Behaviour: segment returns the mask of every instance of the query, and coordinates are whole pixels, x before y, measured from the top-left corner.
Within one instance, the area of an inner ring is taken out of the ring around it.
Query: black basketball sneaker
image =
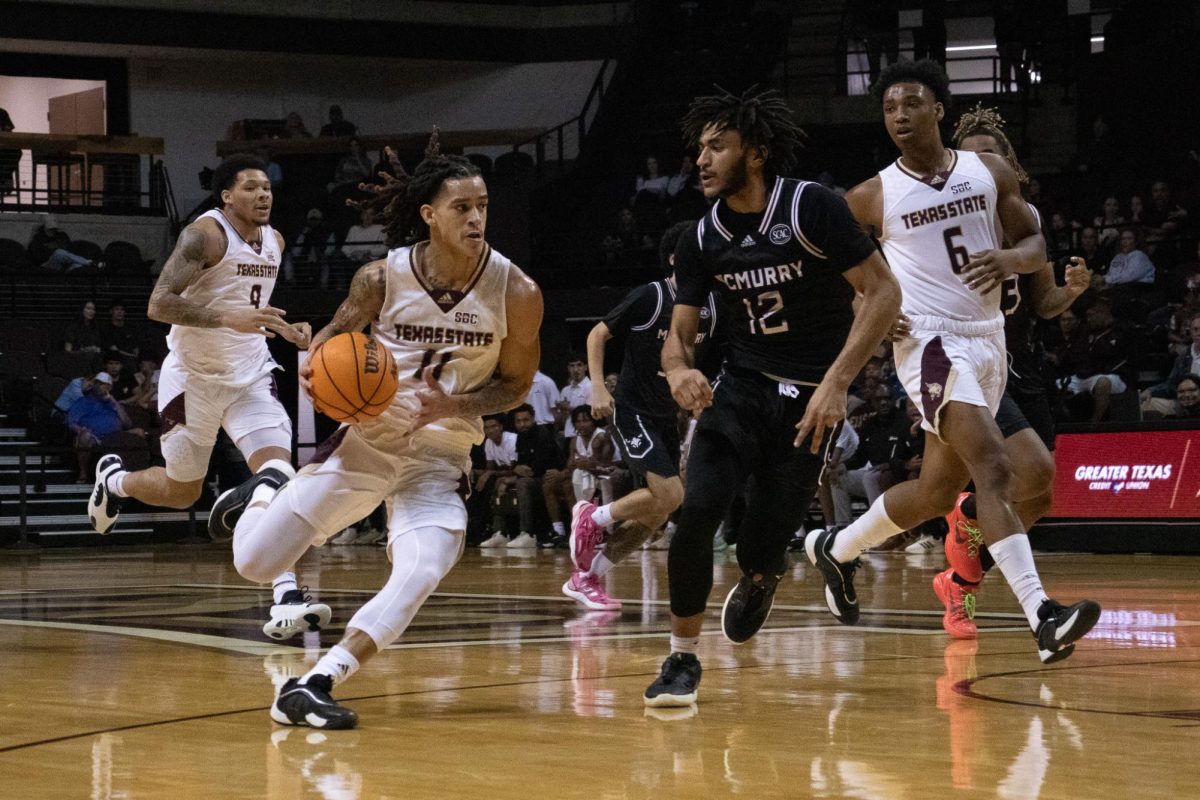
[[[1095,601],[1084,600],[1067,607],[1047,598],[1038,609],[1039,624],[1033,634],[1038,643],[1039,657],[1043,663],[1048,664],[1063,660],[1070,656],[1074,649],[1074,642],[1086,635],[1098,621],[1102,609]]]
[[[250,502],[255,489],[260,485],[266,484],[277,490],[289,481],[289,476],[274,468],[268,468],[262,470],[238,486],[228,490],[221,494],[213,505],[208,522],[208,531],[211,539],[216,542],[224,542],[232,539],[235,527],[246,507]]]
[[[697,701],[699,684],[702,672],[700,662],[694,654],[673,653],[663,662],[660,675],[648,688],[644,694],[645,705],[652,707],[679,707],[691,705]]]
[[[304,631],[317,632],[329,623],[332,615],[331,608],[326,604],[313,601],[311,596],[307,593],[308,587],[303,586],[284,593],[280,602],[272,605],[270,613],[271,619],[263,625],[263,633],[272,639],[284,640]]]
[[[843,564],[832,557],[830,550],[837,534],[834,530],[817,530],[811,532],[805,539],[805,548],[810,562],[821,571],[825,585],[825,596],[828,608],[837,619],[844,624],[854,624],[858,622],[860,614],[853,580],[858,561]]]
[[[354,728],[357,724],[357,714],[352,710],[337,704],[330,695],[333,679],[326,675],[315,675],[302,684],[298,678],[292,678],[283,685],[270,710],[270,717],[279,724],[337,730]]]
[[[770,615],[775,591],[781,576],[759,575],[757,582],[744,574],[728,594],[722,609],[722,629],[725,637],[734,644],[743,644],[756,634]]]

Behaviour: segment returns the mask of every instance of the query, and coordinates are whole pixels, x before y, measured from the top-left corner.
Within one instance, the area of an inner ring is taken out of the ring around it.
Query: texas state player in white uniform
[[[150,505],[186,509],[199,498],[219,429],[223,427],[244,456],[251,471],[265,476],[295,474],[291,464],[292,424],[276,395],[272,372],[277,367],[267,348],[266,337],[280,335],[304,350],[312,334],[307,323],[289,325],[270,301],[284,250],[283,238],[268,224],[273,198],[265,163],[251,155],[232,155],[214,170],[213,187],[222,207],[206,213],[184,229],[150,296],[148,317],[172,325],[167,340],[170,351],[163,364],[158,391],[159,412],[162,420],[161,448],[166,466],[128,473],[118,455],[104,455],[98,463],[96,482],[88,504],[89,517],[97,533],[108,534],[115,524],[126,496]],[[297,584],[290,562],[265,580],[273,582],[274,604],[263,632],[278,640],[327,623],[330,617],[329,606],[313,602]]]
[[[362,663],[400,637],[421,605],[460,557],[465,539],[466,512],[460,491],[470,467],[469,448],[483,440],[481,415],[505,411],[523,402],[540,360],[541,292],[517,267],[486,244],[487,190],[478,168],[462,157],[439,155],[435,136],[412,177],[403,172],[379,189],[370,208],[381,211],[389,238],[428,233],[428,240],[391,250],[386,258],[361,267],[331,324],[315,335],[312,352],[332,336],[371,325],[373,336],[391,351],[399,368],[400,386],[393,404],[378,418],[341,427],[303,470],[280,491],[268,482],[252,480],[239,489],[233,556],[239,573],[252,580],[262,580],[385,501],[388,506],[388,554],[393,566],[389,581],[349,621],[344,638],[306,675],[281,687],[270,714],[276,723],[331,728],[353,728],[358,717],[329,697],[333,686],[351,676]],[[311,367],[300,370],[306,389]]]
[[[896,485],[883,494],[858,521],[840,532],[821,531],[805,541],[809,557],[823,573],[830,610],[845,623],[858,619],[852,564],[862,551],[933,516],[949,513],[969,479],[976,485],[979,528],[990,551],[1020,603],[1038,643],[1039,656],[1045,664],[1066,658],[1099,617],[1100,607],[1090,600],[1065,607],[1048,598],[1042,586],[1023,523],[1011,504],[1011,466],[994,416],[1004,391],[1007,371],[1000,284],[1011,274],[1039,272],[1045,265],[1043,238],[1021,194],[1013,169],[1001,156],[951,150],[942,145],[938,126],[949,100],[949,82],[942,66],[928,60],[889,66],[874,87],[882,104],[886,129],[902,155],[895,163],[850,191],[845,198],[858,223],[876,235],[903,292],[902,311],[911,321],[911,334],[895,344],[897,373],[922,415],[927,437],[920,479]]]

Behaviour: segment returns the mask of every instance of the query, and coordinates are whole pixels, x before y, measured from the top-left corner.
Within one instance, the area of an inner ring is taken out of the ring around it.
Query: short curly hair
[[[929,88],[934,94],[936,100],[948,108],[951,100],[951,94],[949,77],[941,64],[929,59],[924,59],[917,61],[900,61],[885,68],[871,88],[871,92],[876,101],[881,103],[886,92],[891,86],[900,83],[919,83]]]

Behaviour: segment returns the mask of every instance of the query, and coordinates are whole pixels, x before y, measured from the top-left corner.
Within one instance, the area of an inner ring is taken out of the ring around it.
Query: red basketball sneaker
[[[982,579],[983,573],[980,558],[980,548],[984,542],[977,521],[963,513],[962,504],[972,494],[964,492],[959,497],[952,512],[946,516],[949,528],[945,541],[945,552],[948,563],[960,577],[971,583],[979,583]]]
[[[977,639],[977,627],[973,620],[975,609],[975,588],[965,586],[952,580],[954,569],[948,569],[934,576],[933,583],[934,591],[946,609],[942,622],[944,630],[952,637],[958,639]]]
[[[580,501],[573,506],[571,528],[569,540],[572,562],[578,570],[586,572],[591,568],[593,559],[604,535],[604,529],[591,519],[596,507],[592,502]]]

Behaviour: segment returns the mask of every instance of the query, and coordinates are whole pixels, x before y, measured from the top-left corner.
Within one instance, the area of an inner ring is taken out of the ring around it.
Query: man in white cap
[[[67,417],[68,427],[76,435],[75,443],[80,473],[79,482],[88,482],[89,464],[92,448],[99,446],[102,440],[110,434],[126,430],[141,436],[145,436],[145,431],[139,428],[133,428],[125,409],[112,396],[111,391],[114,380],[109,372],[99,372],[92,380],[91,388],[71,404]]]

